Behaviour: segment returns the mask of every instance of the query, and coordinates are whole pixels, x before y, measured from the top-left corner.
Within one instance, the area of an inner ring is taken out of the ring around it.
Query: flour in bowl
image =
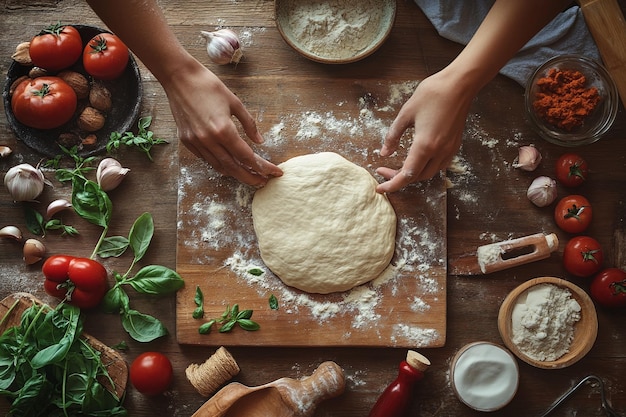
[[[366,0],[355,2],[344,0],[329,0],[325,1],[294,1],[289,5],[290,9],[288,23],[289,29],[297,42],[311,53],[322,57],[334,59],[349,58],[364,50],[374,42],[378,36],[381,29],[384,2],[380,0]]]
[[[572,298],[569,290],[550,284],[541,284],[531,288],[521,295],[512,312],[512,341],[523,353],[534,360],[543,361],[554,361],[568,352],[574,336],[574,324],[579,321],[581,316],[581,306]]]

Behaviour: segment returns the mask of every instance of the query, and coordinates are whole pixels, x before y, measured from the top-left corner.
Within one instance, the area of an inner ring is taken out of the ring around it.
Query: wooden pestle
[[[281,378],[267,384],[255,387],[249,387],[236,382],[230,383],[219,391],[196,411],[192,417],[304,417],[311,416],[314,412],[316,407],[321,401],[338,396],[343,392],[345,385],[345,379],[342,369],[334,362],[328,361],[321,364],[312,375],[299,380],[288,378]]]

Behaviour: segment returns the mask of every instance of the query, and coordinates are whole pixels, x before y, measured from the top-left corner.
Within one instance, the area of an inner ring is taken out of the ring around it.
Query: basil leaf
[[[107,227],[109,223],[112,212],[112,203],[107,194],[94,182],[77,176],[72,179],[72,204],[75,212],[81,217],[89,222],[102,227]]]
[[[33,369],[38,369],[50,364],[57,363],[65,358],[75,340],[80,334],[82,330],[82,326],[79,322],[80,316],[80,310],[76,307],[63,304],[60,309],[54,310],[48,314],[42,326],[46,332],[40,332],[38,336],[38,341],[41,346],[47,346],[37,352],[30,362]]]
[[[137,291],[146,294],[154,294],[158,295],[171,293],[176,291],[184,286],[184,282],[178,273],[166,267],[157,265],[151,265],[141,268],[134,277],[126,282]]]
[[[24,211],[26,226],[29,231],[35,235],[39,235],[40,236],[44,234],[44,220],[42,215],[36,210],[31,207],[26,205],[24,207]]]
[[[278,310],[279,309],[279,305],[278,300],[274,294],[271,294],[269,298],[269,305],[270,309],[274,310]]]
[[[247,331],[255,331],[260,329],[260,325],[257,323],[249,319],[239,319],[241,320],[237,320],[237,324],[243,329]]]
[[[260,276],[264,274],[264,272],[261,268],[255,267],[250,269],[247,272],[255,276]]]
[[[237,320],[244,319],[250,319],[253,313],[253,310],[243,310],[239,312],[236,317]]]
[[[219,332],[222,333],[228,332],[232,330],[232,329],[236,323],[236,320],[231,320],[222,325],[219,329]]]
[[[149,315],[133,310],[129,309],[122,314],[122,325],[129,335],[135,340],[141,342],[149,342],[168,334],[168,332],[164,325],[157,319]]]
[[[201,325],[198,329],[199,334],[207,334],[210,332],[213,325],[214,323],[215,325],[215,320],[212,320],[208,322]]]
[[[115,257],[119,257],[125,252],[129,245],[129,242],[127,238],[122,236],[113,236],[109,237],[106,237],[102,242],[96,254],[102,258]]]
[[[117,313],[128,309],[129,302],[129,298],[125,291],[120,287],[116,285],[107,292],[103,298],[101,302],[101,306],[103,310],[107,313]]]
[[[139,216],[135,221],[129,233],[129,242],[134,254],[135,262],[139,261],[145,254],[150,244],[154,231],[154,224],[151,214],[146,212]]]
[[[194,298],[194,301],[197,307],[193,310],[192,317],[195,319],[199,319],[203,317],[204,315],[203,303],[204,299],[203,294],[199,286],[196,286],[196,290]]]

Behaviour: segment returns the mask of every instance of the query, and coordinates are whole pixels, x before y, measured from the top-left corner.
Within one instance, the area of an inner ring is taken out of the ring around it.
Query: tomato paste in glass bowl
[[[537,68],[528,81],[525,92],[525,105],[528,119],[538,134],[547,141],[562,146],[571,147],[593,143],[600,139],[611,127],[616,117],[619,103],[619,98],[616,85],[604,67],[595,61],[580,55],[565,55],[552,58]]]

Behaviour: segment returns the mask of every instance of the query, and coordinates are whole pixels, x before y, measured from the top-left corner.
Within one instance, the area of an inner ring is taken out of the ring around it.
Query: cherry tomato
[[[42,271],[45,277],[44,286],[45,291],[49,294],[60,299],[65,299],[70,303],[80,308],[85,309],[96,307],[105,295],[107,288],[107,271],[100,263],[92,259],[75,257],[66,255],[55,255],[48,258],[43,264]]]
[[[27,126],[37,129],[52,129],[61,126],[70,120],[74,114],[77,104],[77,98],[75,92],[66,82],[59,78],[46,76],[33,79],[28,79],[21,82],[16,88],[11,99],[12,110],[17,120]]]
[[[593,299],[599,304],[604,307],[611,308],[626,307],[626,272],[618,268],[606,268],[598,273],[594,278],[590,287],[590,292]]]
[[[587,236],[575,236],[566,243],[563,254],[563,261],[565,269],[570,273],[579,277],[588,277],[596,273],[601,269],[603,262],[603,252],[601,246],[598,241],[591,237]]]
[[[43,30],[31,40],[29,48],[29,54],[34,65],[45,69],[49,71],[57,71],[72,66],[80,57],[83,50],[82,39],[77,29],[71,26],[67,26],[57,23]]]
[[[93,37],[84,48],[83,55],[83,64],[86,71],[95,78],[106,80],[111,80],[120,76],[124,71],[127,65],[129,58],[129,51],[125,44],[115,35],[108,33],[102,33]]]
[[[567,187],[576,187],[582,184],[586,180],[588,173],[588,164],[582,157],[574,153],[565,153],[556,161],[556,178],[561,184]]]
[[[555,207],[554,216],[557,226],[566,232],[574,234],[581,233],[587,229],[592,219],[592,215],[593,213],[591,204],[586,198],[580,195],[569,195],[560,200]]]
[[[156,352],[144,352],[137,357],[131,364],[130,369],[130,380],[134,387],[140,392],[146,395],[153,396],[161,394],[167,390],[171,383],[173,375],[173,369],[170,360],[163,354]]]

